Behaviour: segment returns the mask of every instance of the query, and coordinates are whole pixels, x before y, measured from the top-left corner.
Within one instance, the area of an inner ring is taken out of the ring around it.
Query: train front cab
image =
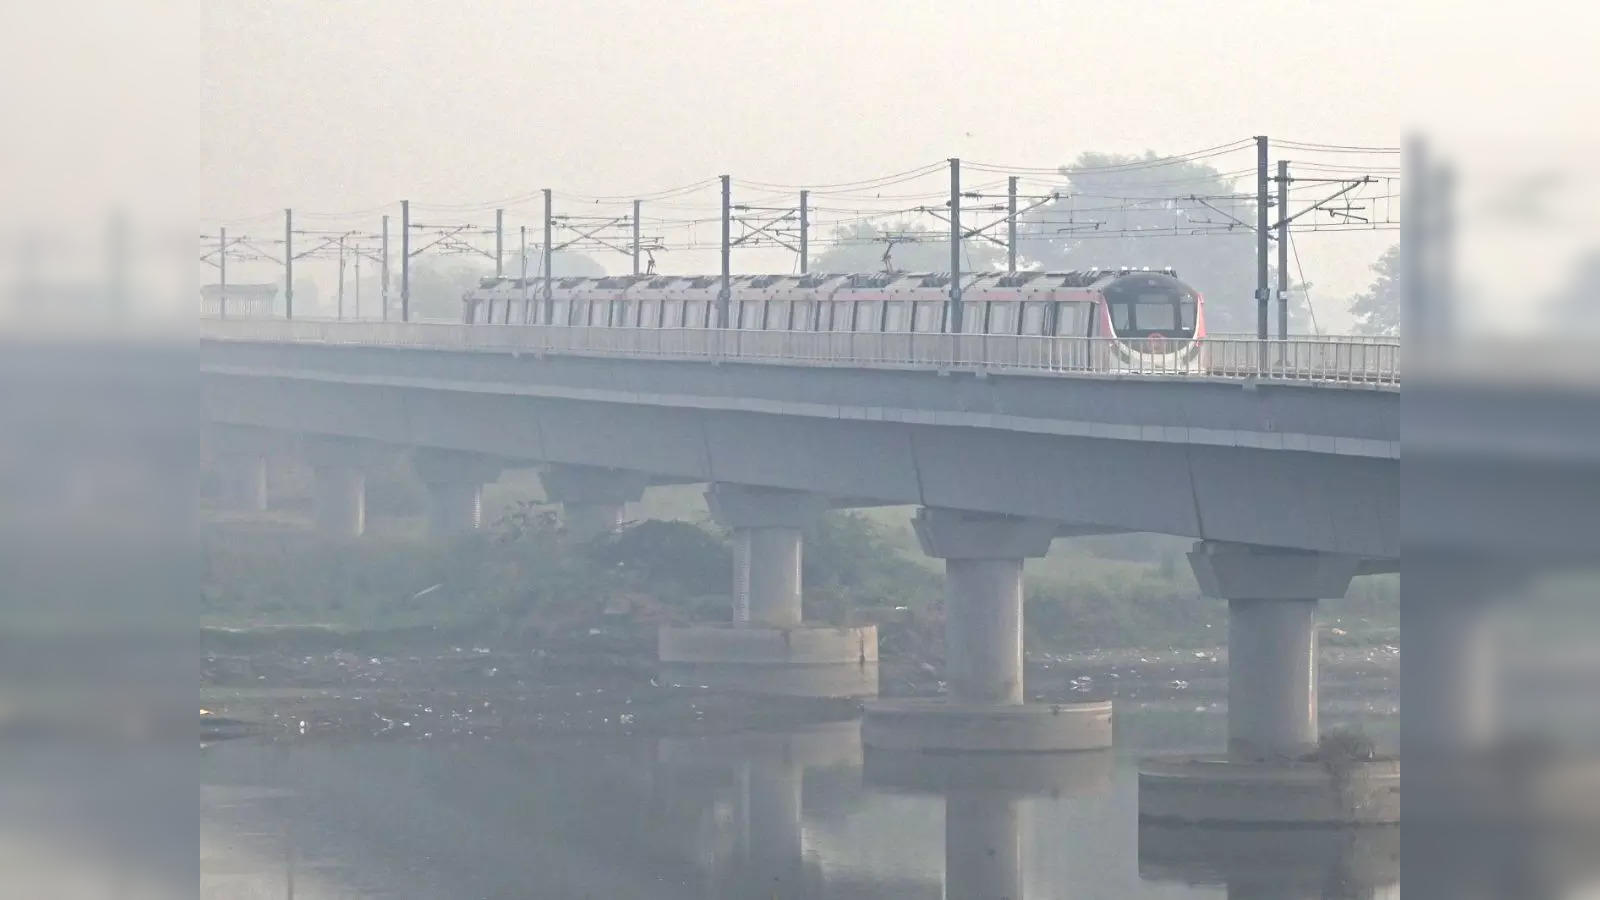
[[[1116,274],[1097,286],[1104,302],[1100,325],[1109,336],[1118,339],[1096,348],[1106,359],[1095,361],[1107,370],[1131,368],[1141,371],[1185,371],[1200,366],[1200,338],[1204,335],[1202,298],[1199,293],[1169,272],[1137,270]]]

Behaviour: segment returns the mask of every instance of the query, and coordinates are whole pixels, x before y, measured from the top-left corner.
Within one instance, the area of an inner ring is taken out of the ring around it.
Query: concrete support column
[[[1026,704],[1023,665],[1023,561],[1046,554],[1059,526],[1056,522],[924,507],[912,522],[925,553],[946,560],[945,659],[947,698],[891,700],[867,705],[862,740],[875,749],[898,751],[1044,752],[1106,748],[1112,743],[1110,701],[1040,705]]]
[[[1393,758],[1321,758],[1318,720],[1316,606],[1318,599],[1342,596],[1362,563],[1358,559],[1291,549],[1201,541],[1188,556],[1202,594],[1229,601],[1229,658],[1228,755],[1219,759],[1215,754],[1148,759],[1140,762],[1140,820],[1152,822],[1215,823],[1267,826],[1386,824],[1399,820],[1399,761]]]
[[[223,481],[223,492],[226,502],[233,508],[257,512],[267,511],[269,503],[267,458],[264,454],[228,455],[219,459],[218,465]]]
[[[945,614],[946,673],[951,696],[958,700],[985,703],[1020,704],[1024,701],[1023,678],[1023,564],[1021,559],[950,559],[946,561],[947,596]]]
[[[739,624],[755,624],[779,627],[796,627],[802,622],[802,589],[801,585],[802,537],[800,528],[778,527],[734,529],[734,623]]]
[[[425,485],[428,533],[434,537],[447,537],[473,531],[481,527],[481,486],[497,479],[503,465],[499,460],[477,454],[431,448],[419,448],[413,452],[411,460],[413,469]]]
[[[803,531],[829,508],[827,498],[805,492],[718,483],[705,492],[713,519],[733,532],[732,619],[726,624],[663,625],[658,634],[658,656],[674,673],[687,666],[694,677],[754,692],[832,696],[863,696],[877,693],[877,633],[874,625],[828,626],[804,621],[802,598]]]
[[[268,462],[272,457],[294,453],[293,438],[286,433],[251,427],[213,424],[207,424],[200,432],[201,445],[204,457],[213,460],[219,477],[219,499],[232,508],[250,511],[265,511],[268,507]]]
[[[1491,631],[1495,596],[1512,592],[1520,580],[1511,567],[1419,553],[1415,561],[1406,560],[1401,621],[1403,648],[1401,667],[1402,742],[1408,754],[1450,757],[1472,754],[1492,745],[1497,737],[1493,701],[1495,635]]]
[[[1359,565],[1357,559],[1266,547],[1200,542],[1189,555],[1202,594],[1229,600],[1229,754],[1242,759],[1294,758],[1314,750],[1319,743],[1315,618],[1317,598],[1343,596]]]
[[[1316,614],[1317,600],[1233,599],[1229,600],[1228,741],[1230,754],[1243,757],[1294,757],[1315,750],[1319,740]]]
[[[365,498],[365,475],[361,468],[348,465],[323,464],[314,466],[314,517],[318,530],[331,536],[358,537],[364,535],[366,519]]]
[[[306,437],[302,443],[303,452],[314,473],[314,516],[317,529],[326,534],[341,537],[358,537],[364,534],[366,523],[366,473],[380,467],[392,466],[399,461],[400,448],[368,440],[317,435]]]
[[[456,481],[452,482],[426,482],[427,521],[429,534],[437,537],[464,533],[476,530],[481,526],[481,486],[475,482]]]
[[[569,534],[577,540],[584,541],[615,531],[625,519],[626,503],[640,501],[649,478],[642,473],[607,468],[565,465],[552,465],[540,471],[540,479],[548,499],[562,504],[562,520]]]
[[[982,789],[963,789],[948,792],[945,803],[945,900],[1023,900],[1023,876],[1021,798],[1012,794]]]
[[[827,510],[827,498],[802,492],[715,483],[705,494],[714,520],[733,531],[734,563],[732,592],[734,624],[790,629],[803,622],[801,573],[802,561],[802,532]]]
[[[1022,631],[1023,559],[1045,556],[1056,531],[1052,522],[922,508],[912,523],[925,553],[946,560],[946,676],[954,699],[981,703],[1022,704],[1024,697]]]

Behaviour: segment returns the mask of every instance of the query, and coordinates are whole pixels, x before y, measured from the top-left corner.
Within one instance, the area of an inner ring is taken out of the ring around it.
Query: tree
[[[1356,320],[1355,331],[1360,334],[1398,336],[1400,331],[1400,268],[1399,247],[1397,243],[1387,249],[1370,268],[1376,276],[1367,291],[1354,297],[1348,309]]]
[[[887,270],[914,272],[946,272],[950,269],[948,231],[941,232],[910,221],[899,221],[880,226],[870,221],[834,228],[831,245],[811,259],[809,270],[818,273],[867,273]],[[963,242],[963,271],[989,271],[998,267],[1001,256],[994,245],[969,239]]]
[[[1064,179],[1057,198],[1019,217],[1020,252],[1032,265],[1049,270],[1122,267],[1170,267],[1205,296],[1207,328],[1213,332],[1253,332],[1257,330],[1255,204],[1253,196],[1241,194],[1235,180],[1200,162],[1175,162],[1148,151],[1142,156],[1086,152],[1059,172]],[[1292,332],[1308,332],[1310,324],[1303,291],[1291,291],[1290,322]]]

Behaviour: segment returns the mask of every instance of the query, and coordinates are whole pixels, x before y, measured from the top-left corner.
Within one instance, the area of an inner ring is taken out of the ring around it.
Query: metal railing
[[[308,320],[207,320],[202,320],[201,337],[210,340],[424,348],[455,351],[504,352],[777,363],[807,365],[1021,372],[1066,375],[1154,376],[1305,381],[1376,386],[1398,386],[1400,379],[1400,346],[1396,343],[1351,342],[1322,338],[1283,341],[1211,338],[1188,344],[1141,346],[1141,341],[1099,338],[956,334],[767,331],[516,325],[484,325]]]

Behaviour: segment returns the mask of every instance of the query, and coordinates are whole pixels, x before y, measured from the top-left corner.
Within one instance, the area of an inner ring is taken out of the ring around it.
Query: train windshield
[[[1172,338],[1185,338],[1193,336],[1197,301],[1195,292],[1177,279],[1164,274],[1143,272],[1118,278],[1103,289],[1116,335],[1125,338],[1142,338],[1157,335]]]

